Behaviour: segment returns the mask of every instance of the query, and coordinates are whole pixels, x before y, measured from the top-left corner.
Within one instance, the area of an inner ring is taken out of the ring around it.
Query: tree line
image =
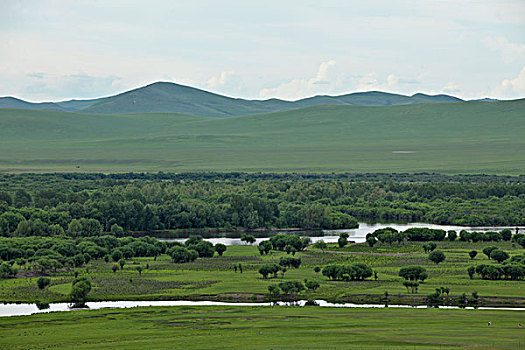
[[[278,227],[285,228],[326,229],[355,228],[358,220],[421,221],[440,224],[475,225],[525,225],[525,185],[516,181],[491,183],[481,182],[353,182],[336,180],[315,180],[293,177],[294,181],[271,178],[263,180],[241,177],[189,180],[182,176],[171,178],[144,176],[131,177],[121,176],[117,178],[86,174],[59,178],[55,181],[38,175],[2,175],[0,183],[0,236],[53,236],[65,234],[72,237],[98,236],[107,233],[122,235],[128,232],[200,228],[238,228],[251,229]]]

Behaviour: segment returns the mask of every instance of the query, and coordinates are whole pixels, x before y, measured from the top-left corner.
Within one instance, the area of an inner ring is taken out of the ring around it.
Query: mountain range
[[[322,105],[384,106],[403,105],[427,103],[462,102],[459,98],[447,95],[428,95],[420,93],[409,96],[376,91],[360,92],[336,96],[320,95],[295,101],[287,101],[278,99],[258,100],[249,100],[229,97],[186,86],[168,82],[158,82],[112,96],[95,99],[54,102],[33,103],[12,97],[0,97],[0,108],[21,109],[49,111],[76,112],[93,114],[148,113],[179,113],[199,116],[218,117],[225,117],[276,112]]]

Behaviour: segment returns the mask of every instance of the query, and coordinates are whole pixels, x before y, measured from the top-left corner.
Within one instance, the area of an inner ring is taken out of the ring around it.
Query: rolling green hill
[[[359,172],[410,172],[433,171],[458,173],[525,174],[525,100],[503,102],[477,102],[426,104],[380,107],[330,105],[258,115],[224,118],[211,118],[168,113],[132,114],[89,114],[0,109],[0,169],[8,171],[182,171],[199,170],[238,171]]]
[[[181,113],[201,116],[226,117],[282,111],[313,106],[336,104],[370,106],[397,105],[420,103],[460,102],[460,99],[446,95],[439,95],[433,96],[421,94],[407,96],[374,91],[357,93],[338,96],[317,96],[291,102],[277,99],[261,100],[247,100],[228,97],[186,86],[165,82],[158,82],[113,96],[98,99],[86,100],[74,100],[58,102],[38,103],[31,103],[10,97],[0,98],[0,108],[15,108],[20,109],[65,111],[74,112],[111,114],[130,113]]]

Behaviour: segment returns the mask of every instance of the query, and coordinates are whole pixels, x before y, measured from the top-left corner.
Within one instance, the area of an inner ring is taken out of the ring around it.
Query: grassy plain
[[[433,171],[455,173],[521,174],[525,172],[525,160],[521,155],[525,145],[523,136],[525,129],[525,100],[492,103],[480,102],[426,104],[379,107],[338,106],[322,106],[267,114],[224,118],[199,117],[170,113],[105,115],[4,109],[0,110],[0,169],[4,171],[98,171],[107,172],[142,171],[189,171],[194,170],[283,172],[288,171],[311,172],[410,172]]]
[[[122,310],[108,309],[104,310],[64,312],[26,316],[0,318],[0,349],[87,349],[100,348],[123,349],[186,349],[190,348],[207,349],[439,349],[525,349],[525,329],[518,327],[518,322],[524,322],[524,313],[517,311],[457,310],[435,309],[351,309],[309,307],[205,307],[153,307]],[[492,326],[487,326],[488,321],[492,321]]]
[[[80,275],[88,277],[93,282],[93,289],[89,296],[90,300],[134,300],[205,299],[231,301],[240,300],[264,300],[269,285],[287,281],[315,280],[321,284],[317,292],[302,292],[298,299],[325,299],[334,301],[369,302],[380,303],[385,291],[390,294],[390,303],[405,303],[424,304],[424,297],[439,287],[449,287],[451,298],[477,291],[481,298],[481,305],[506,305],[523,306],[525,302],[523,281],[512,281],[508,280],[488,281],[475,277],[472,281],[467,274],[467,268],[472,265],[491,263],[481,251],[484,247],[492,245],[498,246],[513,255],[525,253],[525,250],[508,242],[490,243],[439,242],[437,247],[446,253],[446,261],[438,265],[430,262],[419,243],[408,243],[404,246],[378,246],[371,248],[364,244],[351,245],[341,249],[331,244],[327,252],[315,251],[304,251],[295,255],[303,260],[299,269],[288,269],[284,276],[265,280],[258,272],[259,267],[266,263],[277,263],[285,253],[274,251],[269,255],[260,256],[255,246],[229,246],[223,257],[199,258],[195,262],[184,264],[174,264],[166,254],[155,261],[151,258],[137,258],[128,261],[123,270],[112,273],[111,266],[115,263],[98,260],[85,267],[77,269]],[[6,302],[49,302],[68,301],[74,272],[65,270],[52,274],[52,285],[43,292],[36,287],[36,277],[31,277],[0,280],[0,300]],[[378,272],[378,280],[371,279],[364,281],[330,281],[320,273],[314,271],[315,266],[323,267],[328,264],[348,264],[363,262]],[[428,270],[429,278],[420,286],[418,294],[409,294],[402,284],[402,278],[398,276],[399,268],[410,265],[422,265]],[[401,255],[357,255],[350,252],[388,254],[397,253]],[[473,249],[479,252],[475,260],[470,259],[468,252]],[[136,269],[139,264],[143,267],[150,266],[139,275]],[[232,268],[240,264],[243,268],[243,274]]]

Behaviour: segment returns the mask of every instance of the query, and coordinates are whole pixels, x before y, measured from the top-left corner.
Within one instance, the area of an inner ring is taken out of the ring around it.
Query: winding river
[[[30,315],[40,313],[72,311],[86,309],[94,310],[99,309],[116,309],[155,306],[224,306],[247,307],[251,307],[294,306],[303,307],[307,306],[307,300],[301,300],[292,304],[285,302],[281,302],[271,303],[267,302],[263,303],[234,303],[211,301],[195,301],[179,300],[177,301],[118,301],[96,302],[87,302],[83,308],[75,308],[72,304],[66,303],[55,303],[47,304],[43,307],[36,304],[0,304],[0,317]],[[315,300],[315,307],[363,308],[384,308],[385,304],[364,304],[342,303],[331,303],[324,300]],[[525,311],[525,308],[478,307],[481,310],[504,310]],[[388,307],[395,308],[411,308],[424,309],[428,306],[392,305],[388,305]],[[448,309],[459,309],[459,307],[451,306],[442,306],[439,308]],[[474,310],[473,306],[465,309]]]

